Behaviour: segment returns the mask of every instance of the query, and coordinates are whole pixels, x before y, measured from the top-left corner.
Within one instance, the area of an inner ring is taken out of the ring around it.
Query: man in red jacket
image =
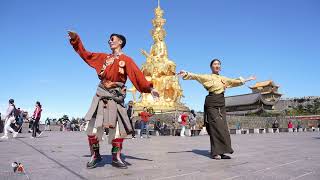
[[[127,168],[120,155],[121,153],[123,140],[127,135],[132,133],[132,129],[124,104],[124,99],[126,95],[126,89],[125,85],[128,76],[137,90],[142,93],[151,93],[156,100],[159,96],[159,93],[154,89],[152,83],[146,80],[143,74],[133,60],[128,56],[124,54],[122,50],[126,43],[126,39],[123,35],[117,34],[111,34],[108,42],[112,53],[95,53],[87,51],[84,47],[77,32],[68,31],[70,42],[74,49],[80,56],[90,67],[94,68],[100,80],[97,90],[93,98],[91,106],[85,117],[86,120],[89,121],[87,132],[90,150],[92,155],[90,160],[87,164],[87,168],[92,168],[96,167],[97,163],[101,161],[101,157],[99,151],[99,140],[101,140],[105,128],[109,128],[109,143],[112,144],[112,165],[119,168]]]
[[[140,126],[140,138],[144,138],[143,137],[142,133],[145,128],[147,130],[145,131],[148,139],[149,137],[150,139],[149,134],[149,122],[148,124],[150,117],[153,115],[148,112],[146,107],[144,107],[143,110],[143,112],[139,113],[140,119],[141,117]]]

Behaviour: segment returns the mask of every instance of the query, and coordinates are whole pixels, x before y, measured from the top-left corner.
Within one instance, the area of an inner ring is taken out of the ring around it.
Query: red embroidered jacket
[[[76,38],[69,41],[75,50],[88,65],[95,69],[100,79],[104,81],[119,82],[126,83],[127,77],[129,78],[137,90],[144,93],[150,93],[153,86],[151,82],[147,81],[143,74],[138,67],[131,58],[123,54],[116,58],[113,58],[112,54],[100,53],[95,53],[87,51],[84,47],[78,35],[76,35]]]

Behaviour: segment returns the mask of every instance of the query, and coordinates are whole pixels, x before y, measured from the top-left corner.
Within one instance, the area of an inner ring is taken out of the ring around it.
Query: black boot
[[[121,161],[117,160],[113,160],[112,162],[112,166],[120,169],[127,169],[128,168],[126,164]]]
[[[99,158],[100,157],[95,157],[94,155],[92,156],[91,157],[91,158],[89,162],[87,162],[87,165],[86,165],[88,169],[92,169],[96,167],[97,165],[102,159],[101,157]]]
[[[113,146],[112,149],[112,166],[117,167],[115,168],[126,169],[128,168],[126,164],[120,159],[122,158],[118,159],[117,156],[118,152],[120,152],[120,147]]]
[[[88,136],[89,144],[91,153],[91,157],[90,161],[86,165],[88,169],[90,169],[95,168],[98,163],[102,160],[102,157],[100,156],[99,149],[99,142],[95,136]]]
[[[221,159],[231,159],[231,157],[223,154],[219,155],[221,156]]]

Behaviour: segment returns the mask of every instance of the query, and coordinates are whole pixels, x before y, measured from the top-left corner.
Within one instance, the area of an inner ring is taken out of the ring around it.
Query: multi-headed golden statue
[[[185,111],[189,109],[180,102],[183,95],[181,87],[179,83],[179,79],[176,75],[176,64],[168,58],[168,53],[166,44],[164,40],[166,35],[166,32],[163,27],[166,21],[163,17],[163,12],[158,2],[158,7],[154,9],[155,17],[152,21],[153,27],[151,34],[154,42],[151,48],[149,54],[146,50],[141,50],[141,52],[146,58],[146,62],[142,66],[142,71],[148,80],[153,82],[154,88],[158,90],[160,95],[159,101],[155,102],[152,97],[148,94],[141,94],[138,100],[135,95],[136,91],[134,88],[129,89],[132,93],[135,104],[134,105],[136,110],[139,111],[144,107],[152,107],[155,112],[160,112],[181,111]]]

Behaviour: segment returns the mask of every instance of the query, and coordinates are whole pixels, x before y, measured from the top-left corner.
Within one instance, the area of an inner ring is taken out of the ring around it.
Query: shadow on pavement
[[[190,151],[183,151],[171,152],[167,152],[168,154],[183,153],[192,153],[203,156],[211,158],[211,156],[208,150],[204,150],[194,149]]]
[[[104,167],[106,165],[111,165],[112,161],[112,155],[102,155],[103,160],[96,166],[99,167]],[[126,160],[133,160],[148,161],[154,161],[149,159],[136,157],[130,156],[123,156],[122,154],[122,158],[124,162],[125,163],[129,166],[133,165]],[[89,155],[85,155],[82,157],[92,157]]]

